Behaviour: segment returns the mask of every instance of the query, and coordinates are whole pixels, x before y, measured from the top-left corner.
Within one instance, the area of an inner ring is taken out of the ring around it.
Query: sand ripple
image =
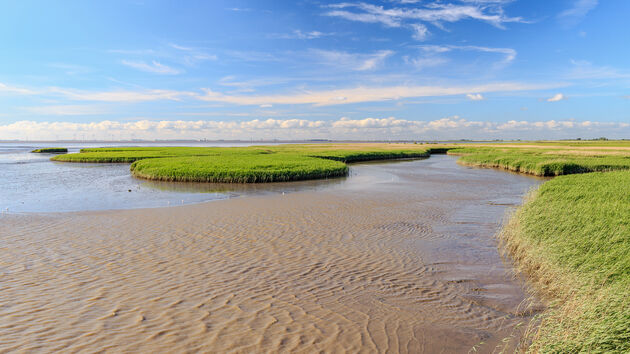
[[[507,207],[487,202],[508,195],[518,199],[535,180],[494,171],[464,169],[448,157],[425,161],[366,167],[362,174],[378,168],[398,177],[394,183],[367,184],[361,187],[236,199],[189,206],[155,209],[64,214],[0,216],[0,351],[32,351],[281,352],[465,352],[480,343],[479,350],[489,352],[528,318],[521,315],[522,289],[507,276],[492,237]]]

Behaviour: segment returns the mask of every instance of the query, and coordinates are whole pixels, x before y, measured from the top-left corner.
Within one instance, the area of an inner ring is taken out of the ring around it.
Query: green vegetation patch
[[[131,169],[133,175],[142,178],[167,181],[233,183],[247,183],[278,182],[346,176],[349,168],[341,162],[290,154],[245,154],[237,156],[231,155],[176,157],[172,158],[148,159],[136,161],[132,164]]]
[[[55,148],[42,148],[31,151],[33,153],[67,153],[69,149],[65,148],[53,147]]]
[[[402,144],[315,144],[313,145],[287,145],[222,148],[214,147],[138,147],[116,148],[98,148],[82,149],[81,153],[56,156],[51,159],[56,161],[73,162],[108,163],[132,163],[131,170],[134,176],[147,179],[169,181],[237,183],[255,183],[288,181],[327,178],[347,175],[348,169],[345,163],[359,161],[429,157],[429,149],[420,145]]]
[[[508,251],[514,256],[520,269],[531,275],[543,292],[555,299],[557,303],[541,316],[540,326],[536,332],[529,350],[533,352],[630,352],[630,172],[594,173],[558,177],[544,184],[511,220],[502,237]]]
[[[570,174],[604,171],[623,170],[630,169],[630,150],[625,153],[612,154],[611,151],[553,149],[549,148],[545,149],[507,148],[499,146],[492,147],[473,147],[452,149],[447,153],[451,154],[462,155],[458,162],[465,165],[506,169],[511,171],[542,176],[554,176]]]

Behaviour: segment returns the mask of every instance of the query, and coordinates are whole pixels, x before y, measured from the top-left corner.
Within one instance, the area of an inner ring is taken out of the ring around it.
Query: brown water
[[[518,336],[529,318],[524,315],[524,292],[499,257],[494,237],[508,207],[519,203],[523,194],[541,180],[495,171],[460,167],[452,157],[436,156],[427,160],[354,166],[354,182],[323,190],[247,197],[179,207],[79,213],[0,215],[0,351],[223,352],[443,352],[494,351],[504,337]]]

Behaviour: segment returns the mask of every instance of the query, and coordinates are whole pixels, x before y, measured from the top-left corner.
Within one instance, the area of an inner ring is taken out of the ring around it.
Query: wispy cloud
[[[476,101],[480,101],[485,99],[483,95],[479,93],[475,93],[477,94],[466,94],[466,97],[471,100]]]
[[[65,75],[73,76],[76,75],[84,75],[93,71],[88,67],[74,64],[60,63],[51,63],[47,65],[54,69],[63,71]]]
[[[417,97],[431,97],[465,95],[471,93],[530,91],[554,89],[568,86],[568,84],[560,82],[535,84],[518,82],[497,82],[480,85],[458,86],[411,86],[407,85],[391,86],[362,86],[350,88],[327,90],[301,90],[287,94],[281,93],[268,95],[246,94],[231,94],[218,92],[208,88],[201,88],[201,92],[151,89],[98,91],[92,91],[55,87],[42,88],[34,90],[17,87],[13,87],[0,83],[0,92],[6,92],[22,95],[35,95],[45,99],[61,97],[73,101],[122,102],[175,101],[181,101],[185,99],[227,103],[238,105],[294,105],[301,104],[324,105],[333,105],[394,100]],[[231,77],[226,77],[223,84],[229,86],[232,82],[238,87],[243,83],[233,82]]]
[[[361,2],[355,3],[341,3],[324,6],[328,9],[324,14],[326,16],[337,17],[352,21],[381,24],[387,27],[401,27],[407,23],[414,22],[408,26],[414,30],[414,36],[418,36],[418,21],[432,24],[439,28],[443,28],[443,22],[452,23],[467,19],[471,19],[485,22],[503,30],[505,23],[526,22],[520,17],[511,17],[504,14],[503,6],[508,1],[466,1],[460,4],[434,2],[426,3],[406,0],[398,2],[402,4],[417,4],[416,7],[394,7],[390,8]],[[426,36],[427,31],[421,30]]]
[[[561,93],[558,93],[553,96],[545,100],[548,102],[558,102],[566,99],[566,96]]]
[[[595,65],[588,61],[582,60],[570,60],[571,66],[567,75],[565,76],[569,79],[588,79],[599,80],[622,79],[626,79],[630,78],[630,72],[620,70],[616,68],[608,66],[601,66]]]
[[[151,73],[167,75],[175,75],[181,73],[181,71],[158,62],[154,60],[149,63],[142,61],[122,60],[121,63],[129,67],[142,71]]]
[[[219,85],[228,87],[232,89],[232,92],[254,92],[257,88],[265,86],[268,87],[283,85],[293,81],[299,80],[299,78],[275,77],[266,77],[249,79],[245,80],[238,77],[232,75],[228,75],[219,79],[217,82]]]
[[[513,82],[506,82],[502,83],[493,83],[476,86],[399,86],[377,87],[362,87],[322,91],[303,91],[298,93],[269,95],[228,95],[208,89],[204,89],[205,95],[200,96],[199,99],[212,102],[220,102],[241,105],[285,104],[292,105],[302,104],[323,105],[333,105],[394,100],[417,97],[432,97],[458,95],[463,95],[473,92],[479,93],[496,92],[506,92],[539,90],[563,87],[567,85],[562,83],[542,84],[532,84]]]
[[[214,54],[207,53],[206,49],[174,43],[170,43],[158,47],[154,49],[111,49],[106,52],[113,54],[125,55],[125,59],[120,61],[125,65],[142,71],[160,74],[173,75],[183,73],[183,70],[175,68],[163,62],[180,64],[180,66],[195,67],[202,62],[216,60],[219,58]]]
[[[304,31],[297,29],[299,30],[294,30],[290,33],[276,35],[272,36],[276,38],[287,39],[298,39],[305,40],[316,39],[324,37],[333,35],[333,33],[327,33],[314,30],[312,31]]]
[[[90,106],[82,105],[48,105],[46,106],[41,106],[21,107],[22,110],[31,114],[44,116],[48,115],[61,116],[75,116],[94,115],[98,115],[108,113],[103,107]]]
[[[429,34],[429,32],[426,26],[422,24],[413,24],[409,25],[411,26],[414,32],[413,34],[413,38],[417,40],[422,41],[426,40]]]
[[[5,93],[11,94],[26,95],[34,95],[38,93],[35,91],[23,88],[11,86],[1,83],[0,84],[0,94]]]
[[[237,12],[249,12],[254,10],[250,8],[243,8],[233,7],[231,8],[227,8],[227,10]]]
[[[559,19],[565,26],[570,27],[575,25],[581,21],[586,15],[598,5],[598,0],[574,0],[573,5],[569,8],[561,12],[558,16]]]
[[[218,59],[217,55],[213,54],[208,54],[203,50],[198,48],[185,46],[177,44],[171,43],[170,42],[169,46],[174,49],[178,50],[179,52],[169,55],[174,61],[178,61],[183,63],[184,65],[193,66],[201,62],[211,60],[209,61],[213,61]]]
[[[224,53],[233,59],[245,62],[279,62],[287,60],[285,57],[269,52],[258,51],[242,50],[228,50]]]
[[[318,58],[320,62],[326,65],[357,71],[366,71],[375,69],[381,65],[389,57],[395,53],[389,50],[383,50],[368,54],[358,53],[351,53],[339,51],[315,49],[311,49],[310,54]]]
[[[193,97],[197,95],[190,92],[166,90],[149,90],[127,91],[88,91],[76,90],[53,87],[46,89],[46,93],[61,96],[71,100],[80,101],[111,102],[142,102],[166,100],[178,101],[185,97]]]
[[[454,50],[471,51],[475,51],[489,53],[495,53],[503,55],[502,63],[507,64],[511,62],[516,58],[517,54],[516,50],[509,48],[499,48],[493,47],[475,46],[471,45],[467,46],[449,45],[444,46],[439,46],[437,50],[435,46],[431,46],[430,49],[432,51],[445,52]]]
[[[420,69],[442,65],[447,63],[450,61],[445,53],[456,51],[473,51],[485,53],[494,53],[499,54],[503,57],[498,61],[494,61],[493,66],[496,69],[500,69],[514,61],[517,55],[516,49],[508,48],[499,48],[479,46],[441,45],[423,45],[419,46],[422,52],[420,56],[416,58],[407,58],[407,61]]]
[[[411,64],[417,68],[417,69],[421,70],[432,67],[440,66],[445,64],[449,62],[449,59],[441,56],[433,55],[423,56],[415,58],[406,57],[404,58],[406,62]]]

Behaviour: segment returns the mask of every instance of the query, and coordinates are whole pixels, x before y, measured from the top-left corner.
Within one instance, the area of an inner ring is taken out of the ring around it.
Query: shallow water
[[[496,171],[461,167],[450,156],[434,156],[429,159],[391,163],[353,165],[353,176],[339,183],[312,190],[265,194],[201,204],[165,208],[48,214],[0,214],[0,351],[22,350],[57,351],[114,351],[307,352],[469,352],[473,347],[480,352],[492,352],[509,336],[517,338],[529,319],[523,301],[527,297],[499,256],[494,237],[508,208],[519,203],[526,192],[542,180]]]
[[[160,207],[195,203],[232,198],[245,194],[272,192],[285,192],[308,188],[314,189],[340,181],[320,181],[297,184],[278,184],[270,188],[252,188],[246,189],[214,184],[185,184],[166,182],[147,181],[131,177],[129,169],[130,164],[112,164],[66,163],[49,161],[54,154],[35,154],[29,152],[37,148],[49,146],[51,144],[0,143],[0,212],[22,213],[27,212],[59,212]],[[120,145],[113,143],[89,144],[69,143],[61,146],[68,147],[70,153],[77,152],[82,148]],[[198,146],[246,146],[251,144],[200,144]],[[132,146],[157,146],[154,144],[140,143]],[[191,146],[187,143],[179,145]]]

